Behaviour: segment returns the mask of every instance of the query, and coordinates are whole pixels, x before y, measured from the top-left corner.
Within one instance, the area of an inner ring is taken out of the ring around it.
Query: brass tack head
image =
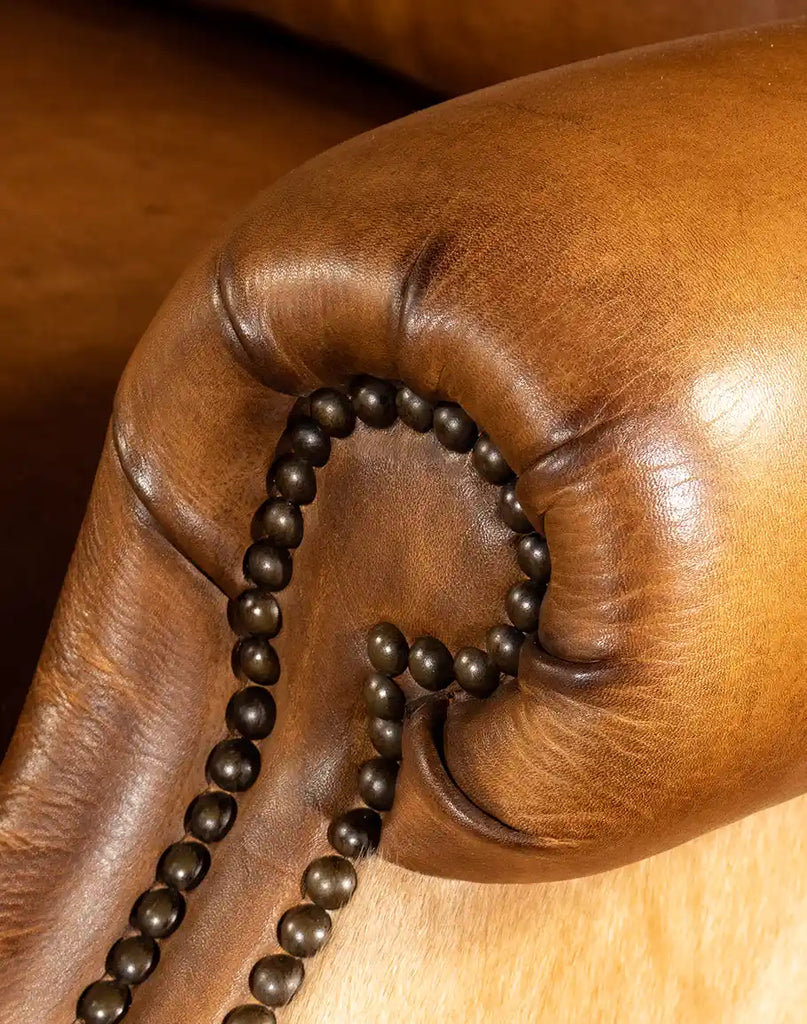
[[[356,870],[347,858],[330,855],[318,858],[310,863],[304,873],[301,885],[302,895],[307,897],[314,903],[327,910],[336,910],[345,906],[352,896],[357,884]]]
[[[326,910],[312,903],[306,903],[292,908],[284,913],[278,925],[278,940],[282,948],[292,956],[306,958],[314,955],[327,943],[331,930],[331,919]]]
[[[380,757],[367,760],[359,767],[358,776],[358,789],[361,797],[368,807],[378,811],[386,811],[390,809],[393,803],[398,772],[398,765],[396,761],[387,758]]]
[[[266,1006],[275,1007],[287,1005],[298,991],[304,979],[305,971],[303,961],[287,954],[273,954],[257,961],[251,971],[249,984],[253,996]]]
[[[503,486],[500,491],[497,506],[501,518],[510,529],[517,533],[530,533],[534,528],[526,515],[516,495],[515,488],[516,481],[511,481]]]
[[[366,425],[379,429],[391,426],[397,417],[396,398],[396,388],[388,381],[370,377],[358,378],[354,386],[352,398],[356,414]]]
[[[407,386],[403,386],[396,392],[396,406],[399,417],[410,428],[420,433],[424,433],[431,429],[433,421],[434,408],[432,404],[417,394]]]
[[[399,629],[389,622],[380,622],[369,631],[367,639],[367,648],[368,656],[374,668],[383,673],[393,676],[400,674],[407,666],[408,646],[405,638]]]
[[[381,832],[381,817],[377,812],[368,808],[355,808],[336,817],[331,823],[328,830],[328,839],[332,847],[343,856],[353,859],[372,853],[379,844]]]
[[[453,403],[441,403],[435,408],[433,426],[435,435],[442,445],[455,453],[464,453],[470,451],[476,441],[478,434],[478,429],[475,423],[461,407]]]

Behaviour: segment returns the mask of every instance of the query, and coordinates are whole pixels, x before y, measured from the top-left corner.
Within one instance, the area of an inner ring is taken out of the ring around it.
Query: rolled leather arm
[[[203,785],[207,752],[223,735],[223,710],[233,689],[226,604],[243,590],[242,558],[272,455],[296,400],[322,386],[348,388],[359,374],[403,382],[430,401],[457,402],[489,434],[518,476],[517,495],[532,523],[545,531],[553,568],[537,631],[524,641],[517,673],[485,700],[436,694],[411,701],[395,804],[384,828],[381,855],[421,872],[486,881],[545,881],[600,871],[643,857],[805,790],[807,633],[807,431],[805,123],[801,114],[807,58],[806,28],[798,25],[611,59],[512,83],[426,111],[328,152],[275,185],[184,277],[141,342],[123,378],[87,516],[31,695],[2,773],[0,1022],[72,1019],[77,993],[97,975],[164,847],[182,837],[184,810]],[[368,669],[364,637],[376,621],[393,621],[408,638],[434,634],[451,649],[484,645],[487,629],[505,618],[503,595],[518,577],[512,535],[496,515],[495,488],[469,472],[468,461],[398,423],[387,432],[364,426],[332,447],[282,601],[276,728],[262,748],[263,768],[174,938],[165,944],[161,969],[138,993],[129,1018],[140,1024],[216,1020],[245,996],[249,965],[272,944],[278,915],[294,898],[302,867],[322,849],[328,820],[356,800],[356,764],[367,756],[361,693]]]

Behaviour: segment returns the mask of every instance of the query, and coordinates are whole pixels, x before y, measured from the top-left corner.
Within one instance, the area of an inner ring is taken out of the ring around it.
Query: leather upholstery
[[[1,934],[10,967],[0,999],[0,1022],[68,1017],[81,986],[93,977],[195,791],[231,689],[224,597],[240,588],[239,564],[270,453],[295,395],[362,371],[402,379],[425,394],[458,400],[491,435],[521,476],[521,501],[545,526],[554,565],[537,643],[522,653],[519,678],[482,704],[428,702],[408,721],[402,778],[381,853],[410,868],[463,878],[536,881],[584,874],[633,860],[805,790],[807,582],[804,578],[807,446],[804,278],[807,205],[802,188],[807,29],[801,24],[613,58],[512,83],[432,109],[333,149],[280,181],[184,276],[142,341],[124,375],[88,513],[34,687],[2,774]],[[512,553],[490,513],[485,485],[469,481],[463,462],[397,427],[391,438],[364,429],[329,462],[284,606],[277,730],[267,746],[266,767],[154,979],[138,994],[130,1018],[138,1024],[216,1019],[243,991],[244,970],[270,938],[278,914],[331,814],[352,798],[362,739],[357,716],[365,630],[390,617],[410,634],[433,631],[452,647],[480,642],[513,575]],[[188,982],[201,976],[199,999],[188,1001]]]
[[[608,0],[444,0],[279,0],[213,0],[220,5],[251,11],[323,42],[339,45],[448,93],[462,93],[514,77],[627,48],[709,32],[754,25],[807,14],[806,0]]]

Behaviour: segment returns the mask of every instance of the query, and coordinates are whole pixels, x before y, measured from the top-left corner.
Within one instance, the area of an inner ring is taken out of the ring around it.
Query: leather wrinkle
[[[228,596],[224,587],[202,568],[171,534],[153,508],[147,493],[138,480],[121,448],[120,432],[118,426],[117,413],[113,411],[110,427],[111,450],[131,495],[148,518],[149,525],[176,551],[179,556],[223,595]]]
[[[246,360],[246,368],[257,380],[278,393],[285,393],[282,389],[269,382],[263,369],[255,356],[255,351],[246,326],[246,319],[238,313],[231,294],[235,270],[226,249],[218,254],[215,263],[213,301],[226,335],[232,337],[237,345],[237,351],[242,354],[242,362]],[[312,391],[326,383],[305,364],[297,358],[293,358],[274,333],[267,331],[266,325],[262,324],[258,343],[273,349],[275,356],[283,360],[298,379],[310,382],[306,390]]]

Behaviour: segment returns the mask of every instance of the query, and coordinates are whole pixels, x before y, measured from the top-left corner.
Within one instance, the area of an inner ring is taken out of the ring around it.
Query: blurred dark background
[[[7,638],[0,687],[0,755],[4,750],[31,679],[86,504],[116,384],[129,353],[181,269],[255,193],[309,157],[345,139],[431,103],[434,95],[351,58],[307,45],[250,17],[140,0],[25,0],[24,4],[0,4],[0,410],[2,572],[0,586]]]

